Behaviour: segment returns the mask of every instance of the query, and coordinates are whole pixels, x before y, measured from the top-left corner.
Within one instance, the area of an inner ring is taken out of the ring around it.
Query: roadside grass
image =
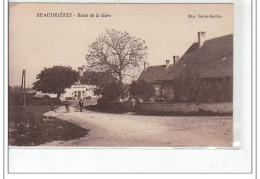
[[[8,140],[10,146],[35,146],[49,142],[55,141],[57,140],[66,141],[83,137],[88,134],[89,130],[80,127],[74,124],[55,118],[49,118],[44,120],[42,114],[51,110],[47,107],[38,107],[34,106],[33,108],[27,107],[23,107],[9,107],[8,112],[9,117],[8,120]]]

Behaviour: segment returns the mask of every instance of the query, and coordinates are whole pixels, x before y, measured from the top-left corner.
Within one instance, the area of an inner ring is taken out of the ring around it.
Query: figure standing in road
[[[65,112],[69,113],[70,112],[69,105],[70,107],[70,102],[68,101],[66,101],[64,102],[65,106]]]
[[[80,112],[82,112],[83,106],[83,100],[81,98],[79,102]]]

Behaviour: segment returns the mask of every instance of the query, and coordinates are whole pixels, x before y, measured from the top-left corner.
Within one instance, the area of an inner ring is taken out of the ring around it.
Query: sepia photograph
[[[36,146],[47,147],[51,146],[76,147],[233,147],[233,51],[234,19],[234,4],[140,4],[42,3],[9,3],[9,12],[8,16],[9,26],[8,38],[9,42],[8,65],[8,146]]]

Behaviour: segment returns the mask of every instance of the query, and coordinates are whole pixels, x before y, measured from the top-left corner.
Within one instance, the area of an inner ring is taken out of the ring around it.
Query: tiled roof
[[[167,73],[168,73],[173,66],[174,65],[170,65],[166,70],[166,65],[161,65],[157,66],[148,66],[146,70],[142,72],[138,79],[139,80],[143,80],[150,83],[154,83],[155,82],[162,77]]]
[[[193,43],[190,47],[185,53],[186,55],[186,53],[190,53],[198,49],[198,42],[194,42],[196,43]]]
[[[224,77],[231,77],[233,74],[233,34],[219,37],[209,40],[205,41],[204,45],[201,48],[189,53],[186,52],[176,64],[172,67],[170,71],[158,80],[162,81],[172,80],[177,77],[179,73],[189,67],[194,72],[199,73],[201,77],[205,78]]]

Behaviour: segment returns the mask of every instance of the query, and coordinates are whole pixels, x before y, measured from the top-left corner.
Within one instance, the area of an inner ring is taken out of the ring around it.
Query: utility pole
[[[23,79],[23,71],[22,73],[22,77],[21,90],[20,103],[21,105],[22,103],[22,102],[23,98],[22,100],[23,94],[23,82],[24,84]]]
[[[26,103],[26,97],[25,86],[26,88],[25,78],[26,70],[23,70],[22,74],[22,78],[21,91],[21,102],[22,100],[22,96],[23,98],[23,104],[25,107]]]
[[[27,71],[23,70],[24,78],[24,107],[26,104],[26,90],[25,92],[26,84],[26,80],[25,76],[26,72]]]

